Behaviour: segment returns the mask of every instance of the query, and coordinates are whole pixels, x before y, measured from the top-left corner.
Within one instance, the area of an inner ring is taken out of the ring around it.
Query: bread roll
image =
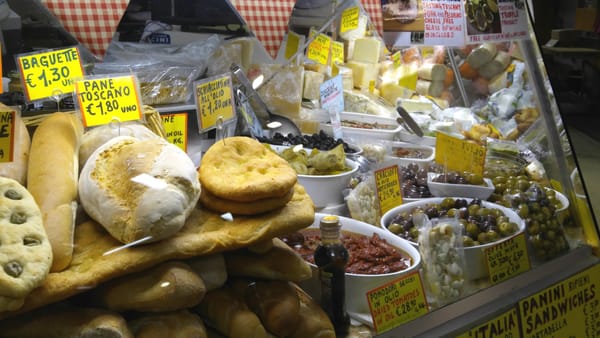
[[[299,321],[300,301],[294,287],[287,281],[280,281],[253,279],[249,280],[243,279],[232,280],[232,285],[236,292],[242,296],[250,310],[257,314],[267,331],[274,334],[278,337],[288,337],[293,333]]]
[[[148,139],[161,138],[157,134],[141,123],[136,121],[120,123],[118,126],[106,125],[99,126],[88,130],[83,134],[81,145],[79,149],[79,157],[80,167],[82,167],[93,152],[104,143],[118,136],[129,136],[141,139]]]
[[[53,252],[53,263],[50,271],[61,271],[68,267],[72,259],[74,230],[77,207],[77,190],[79,169],[78,160],[78,151],[83,131],[83,126],[79,118],[74,113],[66,113],[58,112],[49,116],[39,124],[32,138],[27,176],[27,188],[38,204],[42,213],[43,221]]]
[[[16,135],[14,148],[13,161],[11,162],[0,162],[0,176],[14,179],[22,185],[26,185],[27,170],[31,140],[29,133],[25,124],[21,118],[17,116],[15,123]],[[10,111],[11,109],[0,103],[0,111]]]
[[[90,338],[132,338],[134,337],[128,328],[124,319],[120,314],[102,309],[92,308],[60,307],[50,307],[25,314],[20,316],[7,319],[0,322],[0,335],[4,338],[77,338],[81,337]]]
[[[299,318],[298,323],[292,335],[288,336],[291,338],[303,338],[307,337],[318,338],[335,338],[336,336],[334,327],[331,321],[319,304],[315,302],[312,298],[299,287],[294,285],[296,291],[298,295],[300,302]]]
[[[309,278],[313,275],[309,264],[295,251],[282,241],[276,238],[273,242],[273,247],[267,252],[260,254],[254,253],[246,249],[243,249],[224,253],[228,276],[248,277],[261,278],[276,280],[301,281]]]
[[[185,221],[197,203],[200,193],[200,184],[194,163],[183,150],[161,138],[142,140],[126,136],[119,136],[100,146],[90,157],[81,171],[79,187],[80,202],[88,215],[99,223],[116,239],[124,244],[143,239],[145,243],[154,242],[171,236],[182,228]]]
[[[218,253],[217,254],[205,255],[195,257],[185,261],[190,267],[203,281],[207,291],[216,289],[224,285],[227,280],[227,274],[225,262],[223,255],[224,254]]]
[[[106,283],[91,292],[91,296],[96,303],[111,310],[118,311],[136,310],[142,312],[162,312],[182,310],[197,305],[205,295],[206,289],[202,280],[198,275],[194,273],[188,265],[182,262],[173,261],[161,264],[141,272],[124,276]]]
[[[244,301],[228,286],[227,286],[208,292],[200,304],[194,308],[206,322],[206,324],[211,326],[224,335],[231,338],[267,338],[269,335],[262,324],[256,314],[249,310]]]
[[[137,317],[128,320],[128,326],[136,338],[207,338],[206,328],[203,323],[201,318],[197,315],[185,310],[180,311],[154,314],[143,314]]]

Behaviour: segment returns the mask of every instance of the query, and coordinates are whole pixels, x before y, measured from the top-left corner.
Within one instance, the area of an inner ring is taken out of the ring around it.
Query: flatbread
[[[269,198],[276,198],[286,196],[297,181],[297,173],[285,160],[256,140],[248,137],[236,136],[215,142],[202,157],[199,169],[199,178],[203,188],[206,189],[214,195],[223,199],[244,202],[254,201]]]
[[[182,229],[172,237],[159,242],[126,248],[93,220],[87,220],[78,225],[75,234],[75,247],[72,262],[68,269],[58,272],[49,273],[43,284],[29,293],[22,308],[17,311],[7,312],[0,312],[0,318],[8,317],[63,300],[117,277],[145,270],[167,260],[184,259],[239,249],[257,243],[310,226],[314,222],[315,210],[311,199],[301,185],[295,185],[292,200],[279,210],[251,217],[237,216],[231,221],[221,218],[219,214],[200,208],[195,208]]]
[[[266,212],[276,210],[281,208],[290,201],[295,190],[292,187],[286,196],[273,198],[267,198],[249,202],[240,202],[222,199],[207,191],[207,189],[203,189],[200,196],[200,201],[204,207],[214,211],[223,213],[230,212],[235,215],[257,215]]]

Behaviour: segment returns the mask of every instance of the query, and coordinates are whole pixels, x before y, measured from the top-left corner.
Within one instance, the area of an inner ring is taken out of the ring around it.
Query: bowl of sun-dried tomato
[[[347,310],[352,317],[360,321],[370,317],[369,305],[367,299],[367,293],[401,277],[418,271],[421,261],[420,255],[417,249],[406,240],[392,234],[379,227],[350,218],[339,216],[341,227],[341,239],[349,254],[349,260],[346,266],[345,286]],[[315,299],[320,300],[320,291],[318,275],[318,271],[313,258],[314,252],[320,241],[320,232],[319,227],[320,219],[327,214],[316,213],[314,223],[310,226],[297,232],[279,237],[305,259],[313,269],[313,275],[310,280],[301,282],[301,286]]]

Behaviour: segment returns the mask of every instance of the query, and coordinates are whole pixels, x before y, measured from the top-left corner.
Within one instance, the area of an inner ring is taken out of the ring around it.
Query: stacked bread
[[[200,200],[203,206],[214,211],[224,213],[228,212],[240,215],[255,215],[279,209],[286,205],[291,199],[294,193],[294,187],[297,181],[296,171],[283,159],[255,139],[241,136],[224,138],[212,145],[203,156],[199,168],[199,178],[202,185]]]

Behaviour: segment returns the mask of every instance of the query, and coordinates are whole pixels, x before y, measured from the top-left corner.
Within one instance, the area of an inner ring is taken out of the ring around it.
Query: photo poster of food
[[[506,41],[512,39],[522,39],[527,38],[529,29],[528,25],[527,10],[525,0],[465,0],[466,27],[467,41],[468,44],[476,44],[486,42]]]

